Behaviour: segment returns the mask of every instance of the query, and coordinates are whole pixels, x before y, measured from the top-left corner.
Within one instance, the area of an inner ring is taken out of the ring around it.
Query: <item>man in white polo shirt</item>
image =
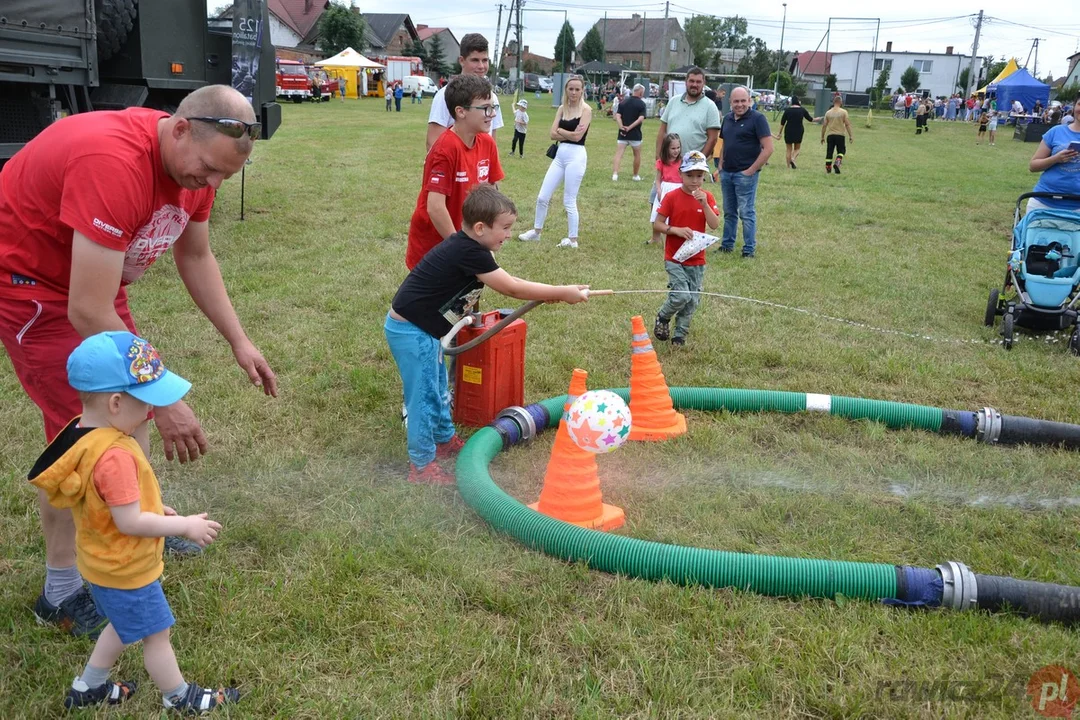
[[[463,36],[461,41],[459,62],[463,73],[486,77],[489,67],[489,59],[488,42],[482,34],[471,33]],[[439,136],[454,124],[454,120],[446,105],[445,86],[434,96],[429,114],[426,147],[429,150]],[[491,96],[491,103],[495,106],[496,113],[492,119],[490,133],[493,141],[496,137],[496,131],[503,126],[499,96],[493,92]]]

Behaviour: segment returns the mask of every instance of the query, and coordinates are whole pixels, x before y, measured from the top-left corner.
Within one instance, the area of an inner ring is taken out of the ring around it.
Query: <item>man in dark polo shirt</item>
[[[759,172],[773,152],[773,140],[767,120],[764,115],[750,108],[750,93],[745,87],[737,87],[731,92],[730,101],[732,111],[724,117],[720,132],[723,141],[720,182],[723,199],[724,223],[720,252],[734,252],[738,220],[742,219],[743,231],[742,258],[753,258],[756,250],[756,216],[755,203]]]
[[[633,181],[640,181],[642,131],[641,126],[646,116],[646,107],[642,99],[644,92],[644,86],[640,84],[635,84],[631,97],[620,103],[615,117],[618,127],[617,148],[615,153],[612,180],[617,182],[621,160],[627,146],[631,147],[633,154]]]

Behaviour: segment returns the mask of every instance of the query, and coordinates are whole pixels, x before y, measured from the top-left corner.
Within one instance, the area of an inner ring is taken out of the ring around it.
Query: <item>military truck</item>
[[[0,1],[0,164],[51,123],[66,115],[94,110],[145,106],[171,111],[187,93],[207,84],[232,84],[251,97],[254,109],[263,124],[262,137],[269,138],[280,123],[280,107],[274,103],[274,49],[270,42],[268,12],[262,3],[262,18],[241,18],[237,43],[262,34],[262,50],[233,58],[233,20],[208,21],[205,0],[18,0]],[[237,12],[249,3],[237,0]]]

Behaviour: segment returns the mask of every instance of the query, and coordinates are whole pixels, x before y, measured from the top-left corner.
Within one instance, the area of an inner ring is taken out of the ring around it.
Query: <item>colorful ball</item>
[[[607,390],[589,391],[578,397],[564,414],[570,436],[576,445],[589,452],[599,454],[610,452],[627,441],[631,428],[631,415],[627,404],[616,394]]]

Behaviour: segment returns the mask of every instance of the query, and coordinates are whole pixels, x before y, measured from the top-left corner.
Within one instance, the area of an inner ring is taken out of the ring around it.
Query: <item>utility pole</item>
[[[492,65],[489,69],[489,73],[498,80],[498,70],[502,55],[502,48],[500,44],[501,18],[504,4],[500,3],[498,6],[498,17],[496,27],[496,34],[494,48],[494,53],[495,59]]]
[[[978,57],[979,38],[983,21],[983,10],[980,10],[978,16],[971,60],[969,68],[969,74],[967,86],[965,92],[965,98],[971,97],[973,88],[978,79],[976,76],[976,64]]]
[[[786,9],[787,5],[786,1],[783,5],[783,13],[782,32],[780,42],[780,49],[778,55],[776,77],[774,84],[774,104],[776,101],[776,97],[778,94],[779,74],[781,69],[781,64],[783,60],[783,53],[784,31],[786,27]]]
[[[515,0],[517,7],[516,34],[517,54],[518,87],[522,94],[524,94],[524,88],[522,62],[522,29],[521,20],[522,6],[525,0]]]
[[[662,63],[660,69],[661,72],[667,72],[670,67],[670,59],[667,33],[670,2],[665,2],[665,11],[663,24],[662,41]]]
[[[1031,75],[1036,79],[1038,79],[1037,75],[1038,59],[1038,49],[1040,40],[1045,40],[1045,38],[1032,38],[1033,44],[1031,49],[1029,50],[1028,61],[1030,61],[1032,52],[1034,52],[1035,60]],[[1029,62],[1025,61],[1025,69],[1027,66]]]

